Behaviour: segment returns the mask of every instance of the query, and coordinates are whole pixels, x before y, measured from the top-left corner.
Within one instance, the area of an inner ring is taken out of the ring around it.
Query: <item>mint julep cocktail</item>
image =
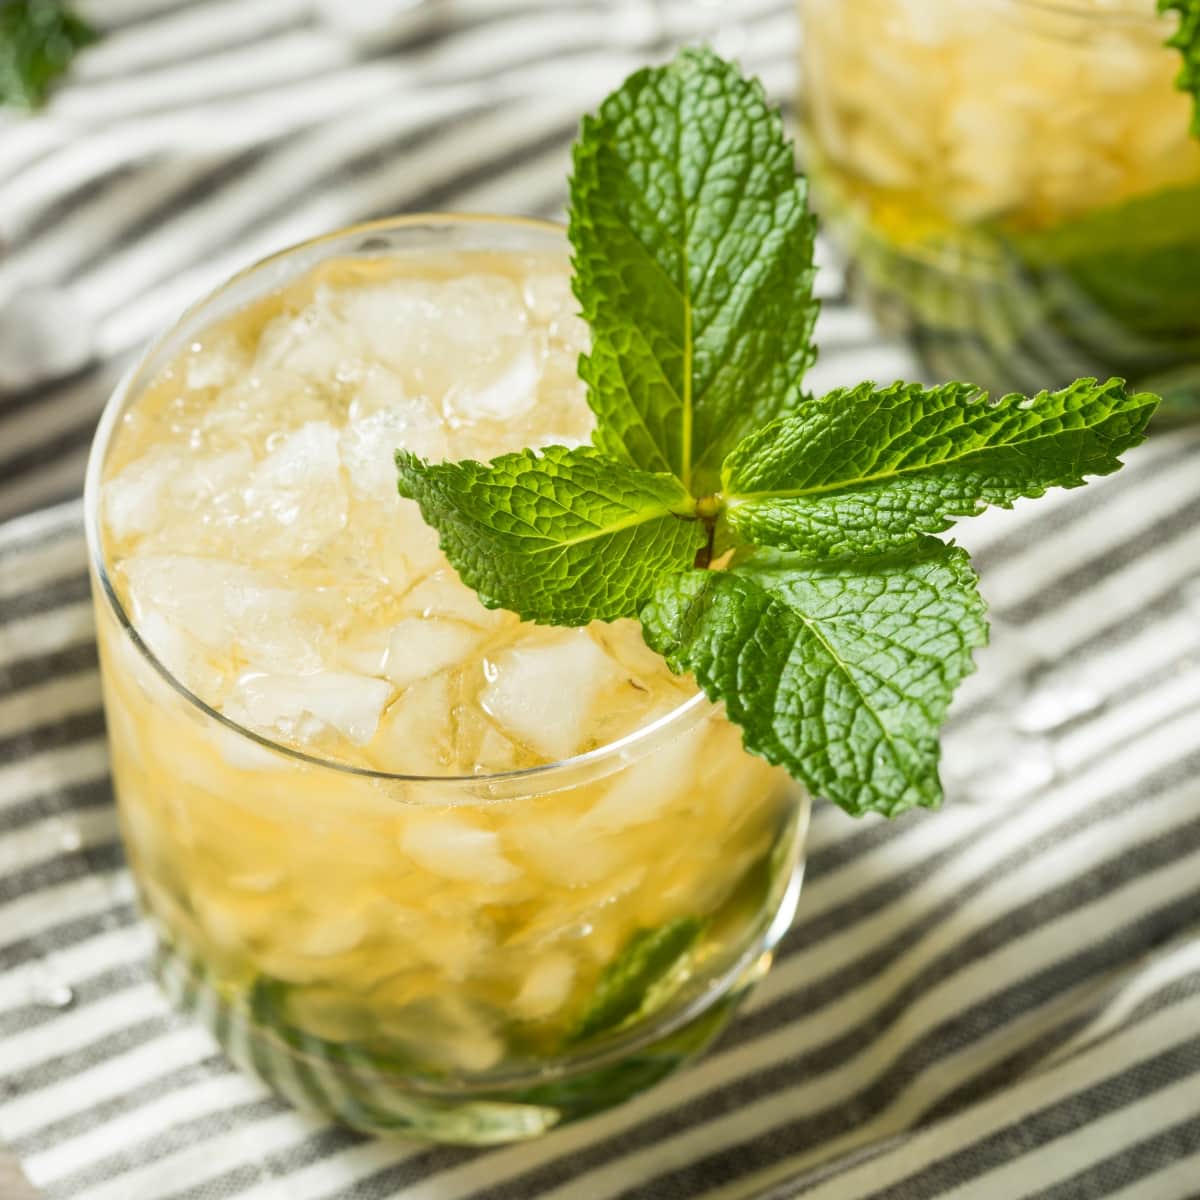
[[[574,364],[588,333],[575,311],[563,232],[548,226],[413,219],[365,230],[297,251],[242,278],[232,314],[218,296],[193,315],[111,409],[94,497],[105,583],[97,606],[114,774],[129,857],[177,994],[212,1016],[228,1047],[293,1096],[362,1126],[481,1141],[532,1132],[597,1100],[551,1093],[556,1072],[601,1050],[601,1067],[700,1014],[699,1044],[716,1028],[710,1011],[758,970],[797,867],[805,812],[786,776],[744,751],[738,731],[647,647],[635,621],[551,629],[484,607],[447,562],[413,501],[399,498],[392,455],[398,446],[435,458],[489,458],[530,445],[587,441],[594,423]],[[608,1104],[693,1048],[685,1044],[596,1092]],[[531,1103],[479,1105],[541,1084]]]

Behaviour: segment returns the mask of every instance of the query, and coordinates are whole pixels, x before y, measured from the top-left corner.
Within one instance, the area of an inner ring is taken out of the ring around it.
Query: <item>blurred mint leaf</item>
[[[972,651],[987,642],[985,608],[965,552],[930,537],[892,555],[813,562],[793,554],[761,550],[728,571],[692,571],[662,579],[653,600],[641,611],[646,639],[678,673],[692,671],[710,699],[724,702],[730,718],[742,727],[746,748],[787,770],[815,795],[826,797],[856,816],[871,811],[893,816],[916,805],[936,806],[940,801],[938,732],[955,687],[973,669]]]
[[[667,66],[638,71],[604,102],[595,117],[585,117],[574,152],[569,231],[575,254],[575,291],[591,330],[592,350],[579,364],[599,426],[593,441],[600,450],[648,470],[674,473],[696,497],[712,490],[725,454],[751,431],[800,403],[802,377],[816,356],[810,338],[818,304],[812,299],[814,222],[806,209],[806,183],[796,175],[793,152],[760,86],[708,50],[686,50]]]
[[[1177,87],[1194,98],[1195,102],[1191,131],[1194,136],[1200,137],[1200,0],[1159,0],[1158,8],[1160,13],[1178,12],[1180,19],[1179,28],[1166,44],[1178,49],[1183,57],[1183,65],[1176,80]]]
[[[567,626],[634,616],[661,574],[689,568],[706,539],[705,527],[695,518],[695,503],[677,480],[668,475],[656,475],[605,458],[596,449],[552,446],[541,452],[528,450],[499,457],[489,465],[468,461],[434,465],[402,450],[396,456],[401,494],[419,502],[425,521],[440,532],[442,550],[459,574],[489,608],[507,608],[527,620]]]
[[[1063,389],[1029,398],[1012,393],[993,402],[971,384],[951,383],[932,388],[900,382],[880,389],[869,382],[807,401],[795,415],[777,420],[750,435],[726,458],[720,483],[727,525],[738,542],[784,547],[817,557],[880,552],[915,543],[923,534],[947,530],[953,517],[975,515],[991,504],[1010,508],[1016,498],[1041,496],[1050,486],[1081,487],[1087,475],[1104,476],[1120,468],[1118,454],[1141,442],[1158,397],[1128,393],[1122,380],[1079,380]]]
[[[638,930],[602,973],[590,1002],[568,1040],[577,1042],[617,1028],[633,1017],[660,1006],[669,996],[664,993],[674,990],[670,984],[682,982],[682,972],[704,929],[704,922],[694,917],[683,917],[656,928]]]
[[[0,0],[0,104],[33,109],[44,101],[52,85],[66,70],[80,49],[96,40],[97,36],[90,26],[64,5],[53,0]]]

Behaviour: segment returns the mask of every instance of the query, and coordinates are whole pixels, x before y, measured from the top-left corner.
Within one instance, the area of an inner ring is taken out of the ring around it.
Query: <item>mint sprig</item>
[[[932,536],[957,518],[1117,470],[1120,453],[1141,441],[1157,397],[1129,394],[1120,380],[1081,380],[1060,391],[990,400],[971,384],[859,386],[811,398],[802,389],[817,306],[811,295],[813,226],[778,117],[767,108],[761,90],[707,50],[690,50],[665,67],[639,71],[584,124],[576,150],[570,209],[576,293],[592,332],[592,350],[579,364],[597,422],[593,448],[526,451],[490,463],[432,464],[398,453],[401,494],[417,499],[451,563],[485,603],[549,625],[639,616],[647,640],[678,674],[689,672],[742,729],[745,746],[852,813],[896,813],[940,802],[938,732],[956,686],[972,669],[972,651],[987,641],[986,610],[965,552]]]
[[[1180,16],[1179,28],[1166,44],[1180,51],[1183,57],[1183,64],[1176,80],[1176,87],[1195,98],[1195,105],[1191,126],[1193,136],[1200,137],[1200,0],[1159,0],[1158,9],[1162,15],[1175,10]]]

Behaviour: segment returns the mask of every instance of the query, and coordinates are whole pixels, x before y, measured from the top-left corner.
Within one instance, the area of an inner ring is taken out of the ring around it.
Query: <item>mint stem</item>
[[[694,562],[694,567],[701,570],[709,568],[712,561],[714,549],[716,518],[706,517],[700,517],[706,531],[706,543],[697,551]]]

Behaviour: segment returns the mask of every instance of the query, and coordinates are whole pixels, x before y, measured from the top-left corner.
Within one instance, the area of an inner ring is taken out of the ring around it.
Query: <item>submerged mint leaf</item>
[[[1159,12],[1165,14],[1174,10],[1180,17],[1179,28],[1166,44],[1177,49],[1183,54],[1183,65],[1176,81],[1177,87],[1194,98],[1195,102],[1191,131],[1196,137],[1200,137],[1200,0],[1159,0]]]
[[[0,103],[33,109],[43,102],[56,79],[63,74],[80,49],[96,40],[96,35],[89,25],[57,0],[3,0],[0,4]]]
[[[419,502],[424,519],[441,534],[441,548],[461,577],[488,607],[509,609],[525,619],[567,626],[634,616],[661,574],[690,567],[707,534],[694,515],[695,503],[673,476],[651,474],[605,458],[594,449],[553,446],[540,453],[530,450],[501,456],[488,465],[470,461],[432,465],[406,451],[396,452],[400,493]]]
[[[616,1028],[632,1017],[659,1005],[668,997],[661,994],[675,976],[679,976],[703,931],[705,922],[695,917],[683,917],[653,929],[641,929],[633,935],[618,955],[605,969],[588,1006],[568,1040],[576,1042]]]
[[[713,489],[724,454],[752,430],[800,403],[802,375],[816,357],[810,339],[817,306],[811,295],[814,223],[806,208],[806,184],[796,174],[791,147],[761,88],[707,50],[687,50],[666,66],[639,71],[602,104],[596,117],[585,118],[574,152],[569,235],[575,251],[575,291],[592,334],[592,351],[579,364],[598,423],[596,446],[647,470],[672,472],[697,496]]]
[[[742,542],[778,546],[818,557],[879,552],[914,543],[924,534],[947,530],[953,517],[975,515],[989,505],[1011,506],[1018,497],[1039,497],[1050,487],[1078,488],[1088,475],[1104,476],[1120,468],[1119,453],[1140,442],[1158,397],[1127,392],[1123,381],[1080,380],[1061,390],[1028,398],[1013,393],[993,402],[969,384],[951,383],[932,388],[901,382],[881,389],[866,383],[807,401],[795,415],[777,420],[750,435],[726,458],[721,483],[727,525]]]
[[[695,571],[665,579],[641,616],[647,640],[678,672],[692,671],[710,699],[724,702],[730,717],[742,727],[746,748],[783,767],[815,795],[826,797],[856,816],[871,810],[892,816],[916,805],[934,807],[940,803],[938,732],[955,686],[973,669],[972,652],[987,642],[986,609],[964,550],[925,537],[919,544],[892,555],[814,563],[789,554],[762,550],[727,571]]]
[[[1011,237],[1011,253],[1041,281],[1054,306],[1038,319],[1055,320],[1065,310],[1074,331],[1071,336],[1124,358],[1132,367],[1147,366],[1154,361],[1183,364],[1200,359],[1200,330],[1195,317],[1200,308],[1200,186],[1193,184],[1142,195],[1077,216],[1052,228]]]

